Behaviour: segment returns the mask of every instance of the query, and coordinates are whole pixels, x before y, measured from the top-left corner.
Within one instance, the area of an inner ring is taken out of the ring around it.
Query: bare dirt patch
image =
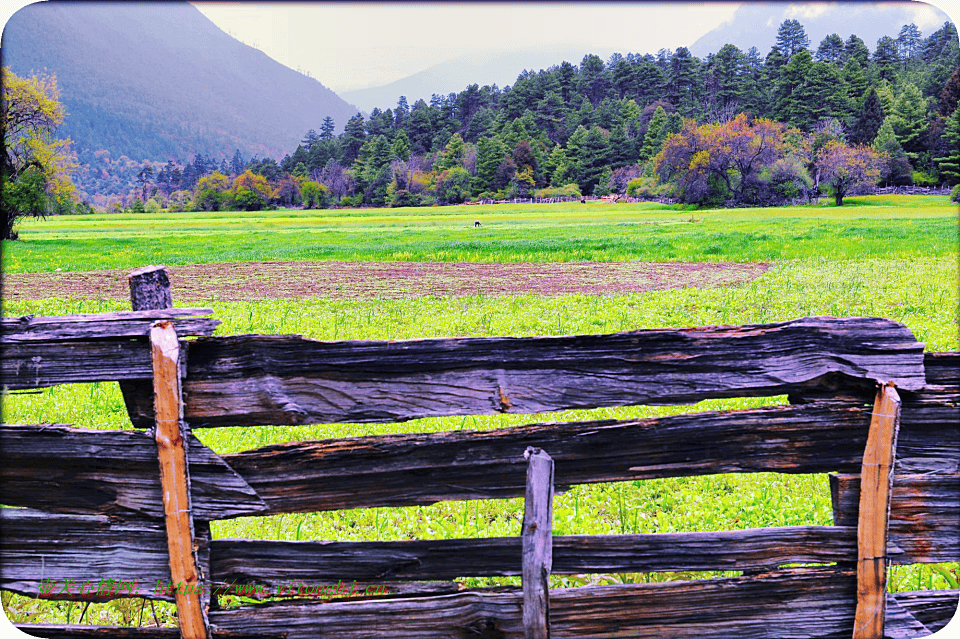
[[[223,300],[250,301],[281,298],[367,299],[442,296],[534,294],[548,296],[576,293],[594,295],[619,294],[689,287],[706,288],[741,284],[757,278],[769,268],[769,264],[711,263],[588,262],[530,263],[335,262],[249,262],[168,266],[175,301],[179,304]],[[102,299],[128,299],[126,271],[106,270],[83,272],[20,274],[4,275],[3,296],[9,300],[59,298]]]

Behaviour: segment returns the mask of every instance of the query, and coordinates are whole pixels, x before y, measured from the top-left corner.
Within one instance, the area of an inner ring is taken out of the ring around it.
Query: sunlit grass
[[[18,242],[4,242],[2,264],[6,273],[68,271],[137,267],[153,263],[173,265],[242,261],[349,260],[472,262],[651,261],[762,262],[820,257],[835,259],[954,256],[957,251],[957,208],[944,197],[871,196],[848,199],[844,207],[821,206],[683,211],[678,207],[654,204],[604,204],[506,205],[319,211],[292,211],[73,216],[23,221]],[[484,226],[475,229],[473,222],[480,219]]]

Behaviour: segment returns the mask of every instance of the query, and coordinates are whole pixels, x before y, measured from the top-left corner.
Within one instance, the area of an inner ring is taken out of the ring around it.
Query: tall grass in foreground
[[[929,351],[958,350],[957,264],[950,258],[917,258],[909,260],[832,261],[820,259],[782,263],[751,284],[730,288],[673,290],[617,296],[584,296],[428,297],[403,300],[332,301],[328,300],[280,300],[248,303],[210,300],[215,316],[224,321],[217,334],[292,333],[318,339],[398,339],[447,336],[594,334],[651,328],[777,322],[808,315],[881,316],[905,323]],[[556,534],[608,534],[714,530],[832,523],[827,476],[764,473],[653,480],[576,486],[555,499]],[[214,537],[245,537],[293,540],[325,539],[356,540],[517,536],[522,516],[522,499],[448,502],[425,507],[364,509],[321,513],[291,514],[213,522]],[[278,442],[379,434],[506,427],[535,421],[610,418],[625,419],[703,410],[744,408],[785,402],[785,398],[715,400],[690,407],[627,407],[533,415],[468,416],[418,420],[401,424],[346,424],[288,427],[230,428],[198,430],[198,438],[222,455]],[[131,428],[116,383],[60,386],[34,394],[5,395],[1,413],[4,423],[61,422],[89,428]],[[892,568],[891,590],[956,587],[957,564]],[[3,313],[48,315],[123,310],[126,303],[59,299],[7,304]],[[708,576],[701,573],[674,574],[553,576],[553,586],[620,581],[652,581]],[[103,609],[114,622],[132,611],[118,604]],[[43,619],[63,619],[65,605],[45,607]],[[467,579],[466,584],[517,583],[515,579]],[[19,609],[24,602],[5,593],[5,604]]]

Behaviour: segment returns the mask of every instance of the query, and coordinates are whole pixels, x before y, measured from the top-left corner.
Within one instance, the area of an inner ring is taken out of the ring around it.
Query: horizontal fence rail
[[[571,408],[695,402],[706,398],[787,395],[792,405],[739,411],[705,412],[636,420],[540,423],[482,432],[465,431],[292,442],[220,456],[184,430],[196,565],[209,627],[194,630],[209,637],[532,637],[615,637],[852,637],[856,606],[860,473],[872,421],[874,385],[893,381],[902,399],[892,476],[885,559],[894,564],[960,561],[960,353],[927,354],[903,325],[876,318],[809,318],[770,325],[646,331],[601,336],[321,342],[290,336],[210,337],[217,324],[206,309],[163,309],[63,318],[4,318],[0,324],[0,380],[8,391],[83,381],[119,381],[134,426],[154,427],[149,331],[157,321],[171,321],[180,341],[184,417],[190,428],[402,420],[454,414],[538,413]],[[829,473],[835,525],[627,535],[537,535],[537,527],[552,524],[549,508],[528,519],[527,552],[518,526],[517,537],[366,542],[211,539],[209,521],[246,516],[524,496],[531,486],[524,450],[537,449],[553,464],[551,491],[588,483],[743,472]],[[0,509],[0,588],[32,596],[75,578],[90,581],[99,591],[45,593],[51,599],[86,601],[135,596],[172,602],[170,531],[164,528],[156,445],[150,432],[89,430],[44,424],[0,426],[0,504],[22,507]],[[884,637],[921,637],[941,627],[956,610],[957,591],[886,594]],[[689,581],[557,589],[527,587],[547,574],[636,573],[734,570],[743,576]],[[172,637],[176,629],[20,625],[40,637]],[[527,594],[512,587],[463,589],[460,578],[522,575]],[[250,597],[276,600],[219,610],[217,596],[257,585]],[[169,304],[169,296],[148,291],[137,305]],[[346,588],[321,596],[309,589],[324,582]],[[163,281],[155,269],[143,269],[136,277]]]

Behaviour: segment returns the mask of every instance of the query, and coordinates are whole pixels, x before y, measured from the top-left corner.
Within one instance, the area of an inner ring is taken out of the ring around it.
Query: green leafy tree
[[[17,221],[24,217],[38,217],[70,207],[76,198],[76,191],[70,176],[76,165],[69,149],[70,141],[53,138],[52,133],[64,120],[65,113],[60,101],[55,77],[41,77],[21,78],[4,67],[0,76],[2,83],[2,97],[0,105],[3,148],[0,157],[0,186],[3,196],[0,200],[3,215],[2,239],[12,240],[18,238],[13,229]]]
[[[229,194],[233,205],[240,210],[253,211],[263,209],[274,193],[267,179],[263,176],[247,170],[234,179]]]
[[[310,180],[305,180],[300,185],[300,190],[303,206],[308,209],[313,209],[326,208],[329,201],[329,190],[326,186]]]
[[[446,203],[459,204],[469,199],[471,191],[471,176],[467,170],[461,166],[456,166],[442,172],[437,178],[436,189],[437,198]]]
[[[209,175],[203,176],[197,181],[194,192],[194,203],[198,210],[207,211],[227,210],[230,201],[228,192],[231,187],[230,179],[217,170]],[[246,170],[245,174],[250,172]]]

